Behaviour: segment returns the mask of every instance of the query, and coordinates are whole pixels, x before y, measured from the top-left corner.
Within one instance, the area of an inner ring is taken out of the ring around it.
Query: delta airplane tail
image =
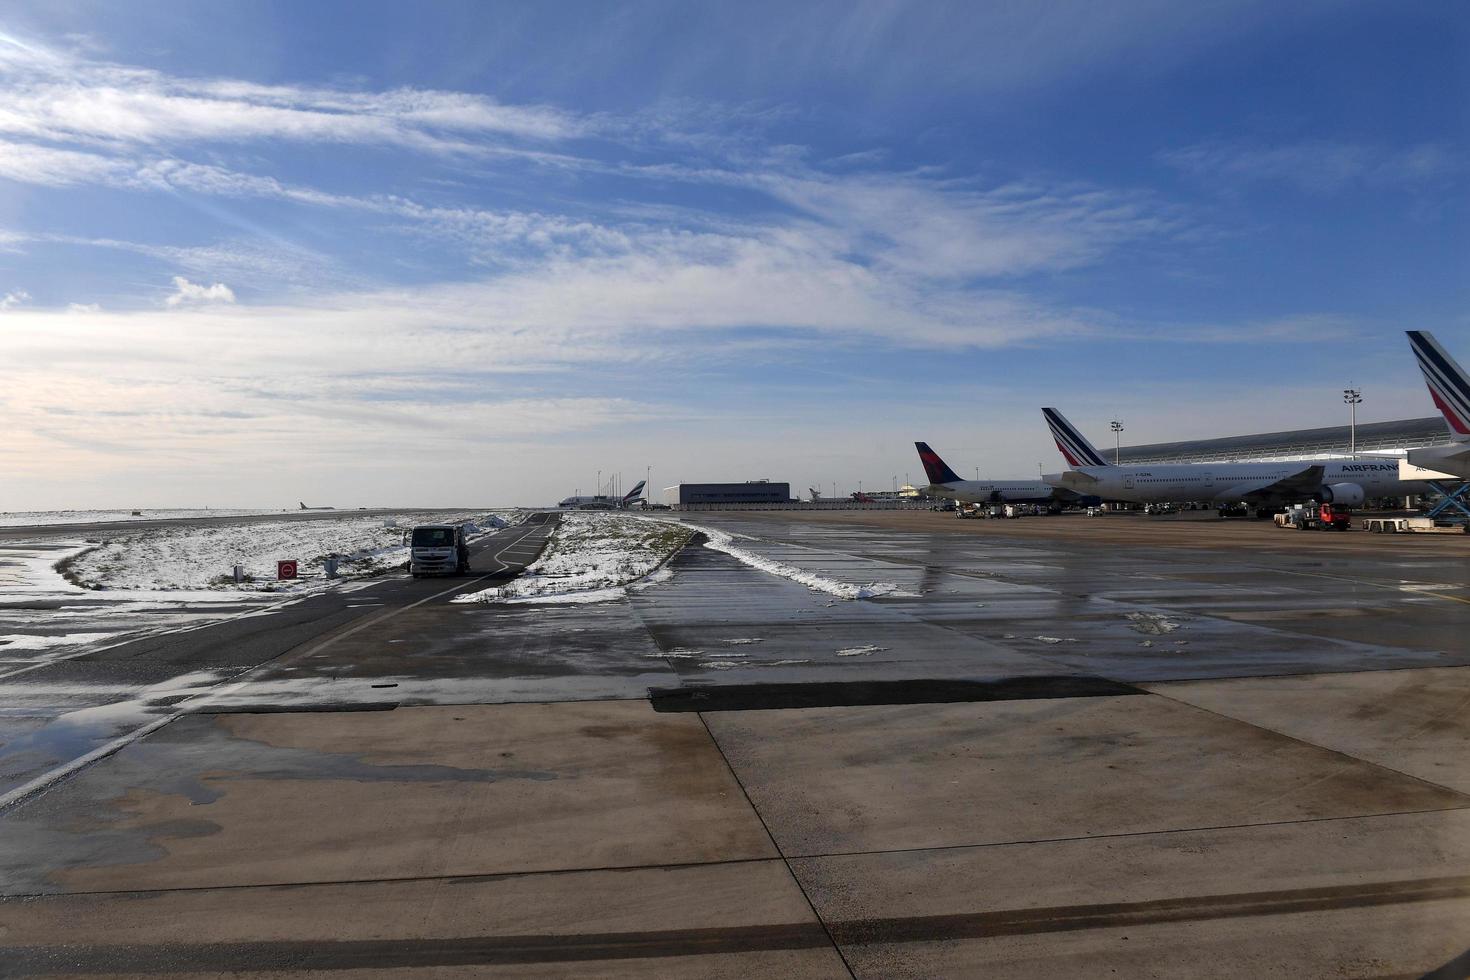
[[[621,502],[622,506],[626,507],[639,498],[643,491],[646,481],[639,481],[630,491],[621,498]]]
[[[1054,437],[1057,447],[1071,466],[1107,466],[1111,465],[1056,408],[1044,407],[1042,411]]]
[[[915,442],[916,447],[927,477],[931,485],[942,485],[959,482],[961,478],[924,442]]]
[[[1407,335],[1434,402],[1441,412],[1450,430],[1452,442],[1470,442],[1470,377],[1439,344],[1430,332],[1422,331],[1408,331]]]

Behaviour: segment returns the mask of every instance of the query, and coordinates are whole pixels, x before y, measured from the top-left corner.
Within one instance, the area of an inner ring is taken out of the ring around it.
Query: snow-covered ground
[[[759,539],[738,537],[727,532],[673,519],[593,512],[565,514],[541,558],[508,585],[456,597],[453,602],[597,602],[620,598],[630,589],[656,583],[669,574],[661,566],[697,532],[704,534],[704,546],[728,555],[757,570],[802,584],[808,588],[844,599],[867,599],[899,592],[892,583],[847,583],[761,554]]]
[[[510,511],[454,515],[438,512],[402,512],[391,518],[349,515],[308,521],[262,520],[235,525],[181,525],[167,528],[110,530],[96,541],[60,540],[39,535],[30,541],[0,542],[0,676],[145,636],[202,628],[229,618],[268,615],[281,604],[295,602],[325,588],[352,590],[368,587],[372,573],[401,565],[407,558],[402,532],[415,522],[472,522],[486,534],[502,523],[520,521],[524,516]],[[275,583],[275,561],[288,558],[299,559],[302,578],[294,582]],[[325,579],[320,559],[333,552],[349,556],[341,567],[343,583]],[[256,579],[237,587],[229,574],[238,562]],[[59,564],[71,579],[56,570]]]
[[[565,513],[539,559],[527,568],[525,573],[504,586],[456,597],[453,602],[594,602],[621,597],[633,583],[655,580],[656,570],[686,543],[692,533],[688,527],[673,521],[613,513]]]
[[[264,508],[245,509],[160,509],[72,510],[17,512],[0,512],[0,527],[43,526],[84,523],[131,522],[150,520],[253,516],[264,516],[282,513],[298,513],[294,510]]]
[[[222,525],[192,525],[110,533],[105,540],[62,564],[61,569],[72,583],[90,589],[119,590],[202,590],[286,592],[310,590],[326,583],[323,562],[332,554],[340,555],[339,575],[355,579],[387,571],[407,562],[408,550],[402,541],[404,530],[416,523],[473,523],[484,534],[519,518],[508,512],[448,514],[442,512],[406,512],[388,517],[344,516],[307,521],[268,520]],[[276,563],[280,560],[297,560],[300,578],[293,582],[276,582]],[[231,575],[234,564],[244,565],[247,581],[236,586]]]

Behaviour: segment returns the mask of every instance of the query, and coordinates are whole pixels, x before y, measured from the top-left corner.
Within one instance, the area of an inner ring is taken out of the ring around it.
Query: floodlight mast
[[[1356,407],[1363,401],[1361,389],[1353,388],[1343,389],[1343,401],[1350,406],[1350,456],[1356,459],[1356,439],[1355,435],[1356,423]]]
[[[1115,465],[1120,465],[1120,457],[1121,453],[1120,442],[1120,434],[1124,429],[1124,425],[1118,420],[1114,420],[1110,422],[1110,427],[1115,435]]]

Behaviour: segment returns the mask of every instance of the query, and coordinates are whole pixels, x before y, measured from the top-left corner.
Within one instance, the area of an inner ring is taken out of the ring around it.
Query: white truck
[[[469,553],[464,525],[435,524],[414,526],[407,534],[410,551],[409,569],[413,579],[428,575],[461,575],[470,573]]]

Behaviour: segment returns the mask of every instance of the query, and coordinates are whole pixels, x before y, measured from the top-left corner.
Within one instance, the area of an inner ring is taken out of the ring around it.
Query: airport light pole
[[[1123,424],[1118,420],[1114,420],[1110,422],[1110,427],[1115,435],[1115,465],[1120,465],[1120,456],[1121,452],[1120,445],[1120,435],[1124,428]]]
[[[1356,457],[1355,439],[1356,417],[1356,406],[1362,402],[1362,394],[1360,389],[1343,389],[1343,399],[1350,407],[1350,456]]]

